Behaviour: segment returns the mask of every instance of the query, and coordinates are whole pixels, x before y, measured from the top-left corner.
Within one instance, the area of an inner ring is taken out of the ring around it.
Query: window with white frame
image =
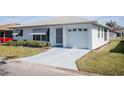
[[[74,33],[76,30],[77,32],[77,28],[73,28]]]
[[[47,35],[42,35],[42,41],[47,41]]]
[[[68,29],[68,32],[74,31],[73,32],[77,31],[81,32],[84,31],[88,31],[88,28],[71,28],[73,29]]]
[[[47,39],[47,35],[33,35],[33,40],[40,41],[45,41],[46,43]]]
[[[78,32],[79,30],[81,33],[82,29],[83,28],[78,28]]]
[[[88,28],[84,28],[84,31],[88,31]]]
[[[72,30],[73,29],[68,29],[68,32],[71,32]]]

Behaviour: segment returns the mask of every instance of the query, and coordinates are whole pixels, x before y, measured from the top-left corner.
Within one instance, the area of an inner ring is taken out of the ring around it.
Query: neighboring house
[[[79,17],[70,17],[72,16],[64,17],[62,17],[64,16],[55,18],[45,21],[41,21],[29,24],[18,26],[17,26],[15,31],[13,33],[13,38],[17,40],[31,40],[44,41],[48,42],[53,46],[59,46],[71,48],[81,48],[88,49],[92,50],[102,46],[108,43],[109,41],[109,31],[111,28],[103,24],[99,23],[96,21],[89,20],[83,19]]]
[[[12,36],[13,31],[12,27],[15,27],[20,24],[14,23],[10,23],[12,24],[8,24],[0,25],[0,41],[1,43],[5,43],[11,40],[13,40],[13,34]]]
[[[116,32],[118,37],[124,37],[124,29],[120,30],[117,30]]]
[[[115,32],[111,31],[109,32],[109,36],[110,40],[115,39],[118,37],[124,37],[124,29],[119,29],[121,30],[113,31]]]
[[[13,36],[12,33],[13,29],[8,28],[10,27],[14,27],[18,24],[14,23],[12,24],[10,24],[0,25],[0,41],[1,43],[5,43],[11,40],[13,40]]]

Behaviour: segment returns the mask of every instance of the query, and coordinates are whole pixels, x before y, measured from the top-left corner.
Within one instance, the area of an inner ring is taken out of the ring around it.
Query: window
[[[13,32],[18,35],[15,36],[21,36],[22,38],[23,34],[23,29],[17,29]]]
[[[12,38],[13,36],[12,37],[12,33],[13,32],[9,31],[5,33],[5,37]]]
[[[71,32],[71,29],[68,29],[68,32]]]
[[[42,41],[47,41],[47,35],[33,35],[33,40]]]
[[[78,31],[82,31],[82,28],[78,28]]]
[[[35,40],[35,35],[33,35],[33,40]]]
[[[23,36],[23,30],[20,30],[19,35],[19,36]]]
[[[4,36],[4,32],[0,32],[0,37],[3,37]]]
[[[42,35],[42,41],[47,41],[47,35]]]
[[[104,29],[104,41],[108,40],[107,39],[107,29]]]
[[[98,28],[98,38],[100,38],[100,28]]]
[[[73,31],[77,31],[77,29],[75,28],[73,28]]]
[[[88,28],[84,28],[84,31],[88,31]]]
[[[33,35],[33,40],[35,40],[40,41],[41,39],[41,37],[40,39],[41,35]]]

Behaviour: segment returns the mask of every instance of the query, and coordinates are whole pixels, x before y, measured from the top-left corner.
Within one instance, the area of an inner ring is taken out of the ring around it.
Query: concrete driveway
[[[75,70],[77,70],[77,65],[76,67],[75,61],[89,52],[89,50],[85,49],[78,49],[62,48],[52,48],[43,53],[33,56],[29,57],[21,58],[17,59],[19,60],[27,62],[35,62],[43,64],[52,66],[57,67],[70,69]]]

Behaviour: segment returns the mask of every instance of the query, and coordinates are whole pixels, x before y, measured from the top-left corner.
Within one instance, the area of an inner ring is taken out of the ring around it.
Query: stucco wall
[[[116,39],[117,35],[117,34],[113,32],[109,32],[109,36],[110,40],[115,39]]]
[[[23,36],[15,36],[14,34],[13,38],[16,40],[33,40],[33,36],[29,34],[32,32],[32,28],[22,28],[23,30]]]
[[[103,27],[99,27],[99,26],[92,25],[92,49],[95,49],[104,45],[109,42],[109,30],[107,28],[107,40],[105,42],[104,37],[104,30],[103,33],[103,38],[102,35],[102,29],[105,29]],[[98,28],[100,28],[100,36],[98,38]]]

